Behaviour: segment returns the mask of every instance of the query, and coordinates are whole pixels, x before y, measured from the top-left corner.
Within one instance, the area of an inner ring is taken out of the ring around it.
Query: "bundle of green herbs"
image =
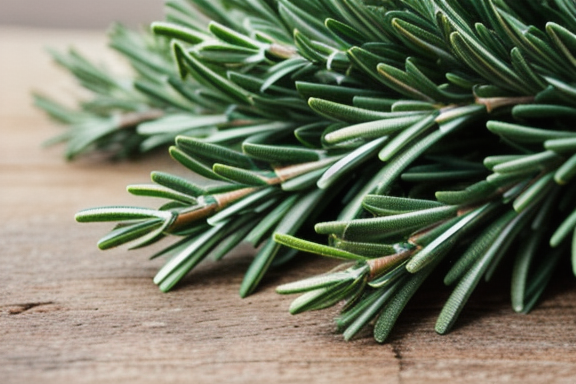
[[[512,259],[511,296],[513,310],[526,313],[536,304],[557,266],[569,255],[576,273],[576,129],[572,121],[576,116],[576,2],[567,0],[315,0],[167,0],[165,21],[153,23],[150,33],[136,33],[117,25],[111,32],[111,46],[127,58],[134,70],[134,78],[121,78],[74,53],[52,53],[57,62],[67,68],[94,97],[72,111],[47,98],[36,95],[36,104],[68,127],[55,141],[65,141],[69,160],[93,150],[124,158],[168,144],[170,156],[194,173],[212,181],[200,184],[163,172],[151,172],[152,185],[129,185],[129,193],[169,200],[157,209],[113,206],[88,209],[77,213],[78,222],[113,221],[119,224],[97,244],[102,250],[128,243],[131,249],[144,247],[166,237],[179,238],[154,256],[168,260],[153,279],[162,291],[169,291],[208,255],[218,261],[240,242],[249,242],[258,249],[239,289],[242,297],[252,294],[269,268],[282,265],[301,251],[344,260],[342,266],[325,274],[277,287],[279,294],[301,294],[290,306],[291,313],[322,309],[344,301],[337,324],[347,340],[372,323],[376,341],[384,342],[407,302],[435,269],[445,271],[444,284],[455,286],[438,318],[436,332],[448,332],[481,278],[489,280],[505,259]]]

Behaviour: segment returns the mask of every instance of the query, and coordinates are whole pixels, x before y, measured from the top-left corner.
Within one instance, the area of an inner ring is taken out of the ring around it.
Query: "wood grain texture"
[[[94,57],[105,57],[102,37],[95,34],[0,28],[0,219],[0,381],[4,383],[98,383],[222,383],[296,383],[368,382],[389,383],[576,383],[576,285],[569,273],[560,272],[537,309],[528,315],[514,314],[510,308],[506,273],[495,283],[481,286],[466,307],[454,332],[442,337],[433,332],[434,321],[449,291],[432,280],[405,309],[388,344],[377,345],[367,333],[347,343],[335,331],[332,319],[337,310],[290,316],[286,310],[292,298],[275,295],[274,286],[326,270],[330,262],[305,256],[282,272],[273,271],[256,294],[242,301],[237,294],[242,276],[250,261],[252,249],[244,246],[219,263],[206,262],[190,275],[179,288],[168,294],[161,294],[151,280],[162,260],[147,261],[148,250],[127,252],[123,250],[97,251],[95,241],[109,229],[108,225],[78,225],[72,220],[76,210],[97,205],[120,204],[150,204],[149,200],[132,198],[125,191],[126,184],[146,181],[152,169],[183,173],[163,152],[139,162],[113,164],[86,160],[71,164],[62,161],[58,149],[40,149],[40,143],[59,129],[30,106],[29,87],[65,97],[78,94],[63,73],[53,67],[41,48],[45,45],[63,47],[72,42]]]

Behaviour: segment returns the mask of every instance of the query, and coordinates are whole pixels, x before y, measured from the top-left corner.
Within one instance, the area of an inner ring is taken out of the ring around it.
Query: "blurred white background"
[[[146,25],[155,20],[161,20],[163,16],[163,0],[0,0],[0,25],[11,26],[25,26],[59,28],[105,29],[113,22],[117,21],[130,26]]]

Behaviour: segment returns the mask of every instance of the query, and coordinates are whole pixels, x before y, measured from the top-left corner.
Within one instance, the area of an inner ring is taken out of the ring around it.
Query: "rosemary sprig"
[[[482,276],[489,280],[502,262],[516,247],[511,290],[514,311],[526,312],[537,302],[570,240],[576,267],[576,218],[574,202],[576,166],[576,131],[570,121],[576,114],[576,8],[570,0],[526,1],[522,6],[511,0],[471,0],[467,5],[443,0],[366,1],[313,0],[167,1],[167,20],[153,24],[154,37],[143,38],[119,28],[112,45],[128,58],[137,72],[136,79],[123,83],[74,54],[57,57],[97,98],[73,113],[39,97],[40,106],[73,128],[61,138],[68,141],[68,158],[93,148],[119,146],[121,153],[146,150],[176,140],[169,150],[172,157],[195,173],[218,182],[212,186],[198,186],[185,179],[157,172],[151,174],[155,185],[129,186],[130,193],[168,199],[159,209],[116,207],[90,209],[77,214],[77,221],[121,221],[99,244],[102,249],[130,242],[138,248],[172,235],[182,239],[156,255],[169,258],[154,280],[166,292],[210,253],[218,260],[243,239],[261,246],[239,290],[242,296],[252,293],[273,263],[285,262],[299,250],[344,259],[353,266],[278,288],[280,293],[303,293],[290,308],[292,313],[328,307],[344,299],[348,302],[337,322],[347,340],[373,320],[375,339],[384,341],[406,303],[434,269],[453,261],[444,282],[456,285],[439,318],[436,329],[440,334],[449,331]],[[303,227],[320,217],[327,221],[315,224],[316,232],[329,238],[329,246],[309,241]]]

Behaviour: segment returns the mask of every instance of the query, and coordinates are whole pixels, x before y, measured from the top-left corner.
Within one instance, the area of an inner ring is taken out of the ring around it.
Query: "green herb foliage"
[[[219,260],[242,240],[260,247],[239,289],[242,297],[254,292],[268,269],[303,251],[345,260],[347,264],[333,272],[278,287],[281,294],[303,293],[290,307],[291,313],[320,309],[347,301],[336,323],[348,340],[369,324],[374,324],[374,339],[384,342],[405,305],[435,268],[446,269],[445,284],[455,286],[438,318],[436,332],[448,333],[481,278],[489,280],[507,258],[513,265],[511,292],[513,310],[526,313],[536,304],[560,259],[572,251],[572,263],[576,272],[576,131],[571,121],[576,115],[576,8],[571,1],[470,0],[465,8],[459,2],[442,0],[369,1],[301,0],[168,0],[166,21],[152,24],[153,35],[137,34],[116,26],[110,44],[128,58],[135,70],[134,78],[122,81],[73,52],[54,55],[95,97],[72,112],[38,95],[36,104],[70,127],[58,140],[66,141],[68,159],[95,149],[124,156],[172,142],[169,154],[184,166],[215,183],[197,185],[185,179],[159,172],[151,173],[154,184],[129,186],[129,193],[169,200],[157,210],[132,207],[93,208],[77,213],[77,221],[119,221],[117,227],[98,244],[104,249],[127,243],[136,249],[170,236],[180,239],[156,255],[168,259],[153,281],[164,291],[170,290],[207,255]],[[313,222],[317,233],[328,237],[328,245],[308,240]]]

